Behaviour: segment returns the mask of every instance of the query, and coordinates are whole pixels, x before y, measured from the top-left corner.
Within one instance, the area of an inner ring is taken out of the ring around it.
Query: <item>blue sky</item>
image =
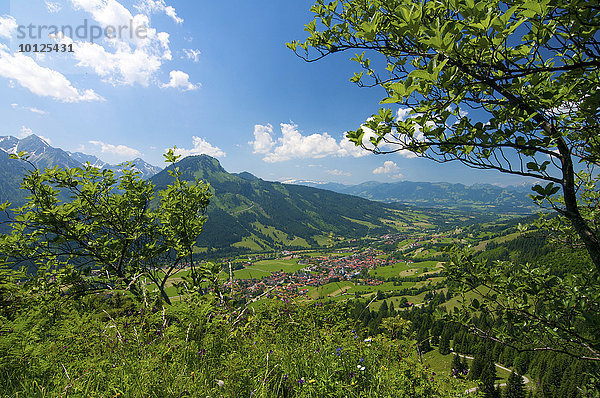
[[[329,181],[351,184],[367,181],[445,181],[466,183],[518,184],[524,180],[491,171],[475,171],[457,163],[442,165],[400,154],[378,156],[358,150],[344,140],[344,132],[359,127],[363,121],[378,109],[378,103],[386,94],[380,89],[360,89],[348,80],[358,67],[349,60],[354,54],[339,54],[308,65],[284,46],[289,41],[306,37],[303,27],[310,19],[311,1],[233,0],[229,2],[180,0],[0,0],[0,117],[3,121],[0,135],[24,136],[33,133],[46,138],[52,145],[71,151],[82,151],[114,163],[139,157],[161,167],[164,150],[175,145],[186,155],[204,153],[217,157],[229,172],[248,171],[264,179],[281,181],[298,180]],[[19,44],[73,44],[74,53],[20,54]],[[127,25],[146,29],[139,35],[123,33],[119,37],[90,39],[91,26],[103,29]],[[86,37],[49,36],[52,26],[69,26],[74,29],[87,23]],[[30,37],[31,33],[43,32],[43,40]]]

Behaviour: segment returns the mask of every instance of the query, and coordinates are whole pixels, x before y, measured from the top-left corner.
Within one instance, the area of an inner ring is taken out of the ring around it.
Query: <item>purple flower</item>
[[[283,378],[284,381],[288,379],[288,375],[286,373],[285,375],[284,373]]]

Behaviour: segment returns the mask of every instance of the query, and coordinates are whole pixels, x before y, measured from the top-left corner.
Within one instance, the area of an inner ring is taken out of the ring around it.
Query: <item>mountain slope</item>
[[[176,164],[182,173],[183,180],[192,181],[196,178],[210,183],[214,195],[207,211],[208,220],[199,242],[201,246],[215,248],[234,247],[258,249],[272,249],[280,246],[293,247],[306,247],[326,238],[330,233],[344,237],[363,237],[367,235],[381,234],[394,230],[400,211],[397,207],[367,200],[362,198],[304,186],[283,184],[250,177],[249,173],[234,175],[226,172],[216,159],[204,155],[185,158]],[[173,180],[167,172],[168,168],[150,179],[160,190]]]

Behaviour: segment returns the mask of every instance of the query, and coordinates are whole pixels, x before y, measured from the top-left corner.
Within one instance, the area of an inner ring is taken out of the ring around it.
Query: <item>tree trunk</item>
[[[573,227],[583,242],[590,256],[598,271],[600,272],[600,241],[594,232],[580,213],[577,198],[574,169],[570,151],[564,139],[560,138],[557,142],[558,149],[561,156],[563,177],[562,180],[563,194],[565,205],[565,210],[563,214],[571,223]]]

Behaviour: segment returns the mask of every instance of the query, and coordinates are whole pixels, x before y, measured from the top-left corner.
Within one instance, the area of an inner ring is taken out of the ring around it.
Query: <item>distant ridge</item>
[[[359,196],[368,199],[388,203],[401,203],[425,207],[444,208],[464,210],[476,210],[528,214],[534,212],[538,209],[527,195],[531,192],[529,187],[508,187],[504,188],[488,184],[477,184],[470,186],[441,182],[436,183],[424,182],[413,182],[407,181],[384,183],[371,181],[356,185],[346,185],[335,183],[321,183],[301,181],[297,183],[307,186],[331,190],[335,192]]]

